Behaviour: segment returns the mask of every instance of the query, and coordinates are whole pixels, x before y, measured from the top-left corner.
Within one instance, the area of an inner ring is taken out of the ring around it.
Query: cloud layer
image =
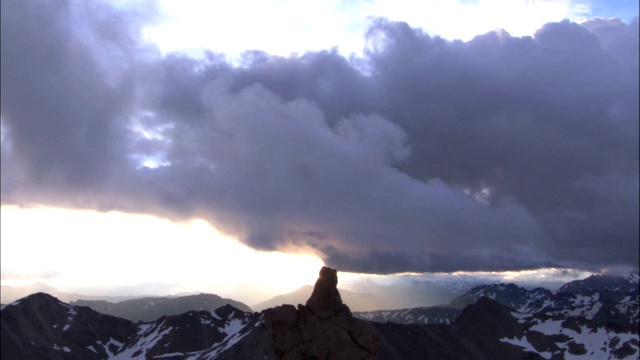
[[[386,273],[407,271],[512,270],[555,266],[597,270],[604,267],[637,266],[639,233],[638,60],[638,22],[594,19],[580,25],[566,21],[546,24],[532,37],[514,37],[499,31],[480,35],[467,42],[442,40],[402,23],[378,19],[368,28],[365,57],[348,59],[331,50],[284,58],[255,51],[245,53],[242,65],[232,65],[217,53],[195,58],[180,53],[162,57],[155,47],[139,42],[141,26],[151,18],[136,9],[115,9],[98,2],[57,1],[48,2],[2,1],[2,204],[38,204],[147,213],[177,219],[204,218],[223,232],[260,249],[303,248],[317,252],[329,265],[352,271]]]

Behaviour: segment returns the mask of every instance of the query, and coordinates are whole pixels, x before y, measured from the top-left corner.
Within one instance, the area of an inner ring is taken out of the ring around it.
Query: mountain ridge
[[[253,312],[253,310],[245,304],[235,300],[224,298],[214,294],[206,294],[202,293],[197,295],[192,295],[177,297],[146,297],[137,299],[125,300],[120,302],[114,303],[98,300],[78,300],[70,302],[70,305],[87,306],[101,313],[115,316],[130,320],[135,322],[140,321],[153,321],[163,316],[172,315],[177,315],[189,311],[194,311],[205,310],[212,311],[222,306],[229,304],[240,310],[247,312]]]
[[[606,358],[620,360],[638,359],[640,343],[638,324],[638,294],[607,290],[561,291],[533,302],[534,294],[548,296],[546,292],[523,289],[511,284],[493,284],[475,288],[462,298],[472,303],[461,308],[458,316],[447,324],[404,324],[358,320],[343,303],[338,290],[329,286],[327,291],[314,292],[305,305],[287,305],[258,312],[244,312],[228,304],[212,311],[190,311],[177,315],[165,315],[153,321],[135,323],[129,320],[99,313],[87,307],[67,304],[46,293],[34,294],[7,305],[0,312],[1,333],[0,354],[6,360],[31,359],[75,360],[148,358],[179,359],[233,359],[244,358],[289,359],[295,353],[335,354],[350,343],[367,345],[379,359],[408,359],[423,358],[446,359],[576,359]],[[337,324],[342,329],[349,329],[344,336],[332,337],[337,332],[328,330]],[[304,336],[301,343],[291,342],[296,333]],[[302,347],[295,351],[286,344],[297,344]],[[312,337],[315,345],[305,348]],[[508,302],[518,308],[503,304],[496,300]],[[281,322],[274,327],[273,319]]]
[[[609,315],[603,317],[618,324],[625,323],[638,324],[638,292],[631,287],[631,291],[611,291],[605,289],[610,288],[621,290],[627,287],[620,287],[620,280],[612,277],[607,277],[615,286],[603,286],[603,290],[586,290],[575,287],[571,288],[582,291],[560,291],[552,292],[546,289],[540,288],[529,290],[514,284],[487,284],[474,287],[465,294],[453,300],[448,304],[439,306],[358,312],[354,312],[354,316],[364,319],[377,322],[384,322],[389,321],[401,324],[417,323],[422,324],[451,324],[460,314],[462,309],[469,305],[476,303],[481,297],[486,297],[524,313],[533,313],[547,310],[572,314],[580,314],[584,316],[605,311],[600,309],[608,309]],[[631,286],[635,283],[629,279]],[[630,321],[621,321],[628,318]]]

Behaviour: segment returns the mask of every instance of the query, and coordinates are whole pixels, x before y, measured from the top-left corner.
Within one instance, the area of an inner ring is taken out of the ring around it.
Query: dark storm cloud
[[[467,42],[446,41],[400,23],[376,20],[367,33],[368,48],[363,59],[346,59],[334,51],[313,52],[285,59],[258,52],[247,52],[240,67],[213,53],[198,59],[179,54],[163,57],[137,42],[139,27],[145,19],[126,9],[115,10],[103,4],[57,1],[42,3],[2,1],[2,113],[4,137],[2,149],[2,202],[23,204],[36,203],[151,213],[172,218],[204,217],[222,231],[263,250],[298,246],[315,249],[328,263],[346,270],[376,272],[528,269],[555,265],[592,269],[638,264],[638,23],[593,20],[582,25],[566,22],[547,24],[532,37],[514,38],[503,32],[487,33]]]

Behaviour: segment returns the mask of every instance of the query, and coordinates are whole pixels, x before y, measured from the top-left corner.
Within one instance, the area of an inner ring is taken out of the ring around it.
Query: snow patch
[[[172,357],[177,356],[183,356],[184,354],[185,353],[176,352],[174,353],[172,353],[160,355],[155,356],[151,359],[156,359]]]
[[[593,319],[598,312],[602,306],[602,303],[598,302],[588,311],[586,312],[585,317],[586,318],[589,320],[593,320]]]
[[[537,331],[542,333],[546,335],[550,335],[562,333],[562,328],[561,324],[564,322],[561,320],[550,320],[545,322],[542,322],[531,327],[529,331]]]
[[[137,352],[141,353],[140,358],[144,358],[146,355],[146,351],[154,347],[158,341],[159,341],[173,329],[171,326],[161,331],[162,325],[166,322],[164,321],[156,326],[149,324],[141,324],[138,333],[141,337],[137,342],[129,347],[109,358],[110,360],[133,359],[133,354]]]
[[[66,347],[68,346],[61,347],[57,345],[54,342],[53,347],[54,351],[55,350],[67,352],[67,353],[71,352],[70,348]]]
[[[233,319],[225,324],[225,328],[221,330],[229,336],[230,336],[239,332],[244,326],[243,322],[241,320],[237,319]]]
[[[224,320],[220,318],[215,312],[216,311],[211,311],[210,313],[212,317],[219,320]]]
[[[526,351],[537,353],[539,354],[546,359],[549,359],[552,355],[551,353],[545,352],[539,352],[526,340],[526,336],[521,337],[520,339],[516,338],[511,339],[509,338],[504,338],[500,339],[500,341],[521,347]]]
[[[516,312],[511,312],[512,316],[517,319],[517,322],[521,324],[525,324],[527,321],[527,319],[529,319],[533,317],[533,314],[522,313]]]
[[[19,304],[22,300],[23,299],[19,299],[17,300],[12,302],[8,304],[2,306],[2,310],[3,309],[10,306],[15,306]]]

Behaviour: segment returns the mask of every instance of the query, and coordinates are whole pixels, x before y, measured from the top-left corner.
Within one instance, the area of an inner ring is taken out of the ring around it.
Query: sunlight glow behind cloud
[[[163,294],[198,290],[239,298],[285,292],[314,281],[322,262],[315,256],[259,251],[249,248],[291,251],[287,246],[310,246],[332,267],[393,276],[378,279],[418,278],[432,271],[478,270],[477,276],[508,280],[564,276],[561,267],[587,269],[637,263],[637,203],[637,158],[629,149],[637,149],[637,18],[628,25],[624,11],[618,20],[579,21],[605,13],[597,0],[573,1],[441,0],[425,2],[400,0],[308,1],[283,0],[220,2],[161,0],[156,17],[154,1],[40,2],[3,2],[3,15],[2,68],[2,204],[63,206],[151,214],[183,219],[177,223],[146,215],[45,208],[2,207],[2,283],[19,285],[41,280],[59,288],[97,293],[117,286]],[[223,235],[200,219],[204,219],[247,245]],[[376,275],[345,274],[346,281]],[[241,52],[256,49],[266,53],[253,52],[236,62]],[[470,41],[445,41],[429,35]]]
[[[247,50],[262,50],[271,54],[283,56],[338,47],[338,51],[343,55],[360,54],[366,45],[362,36],[373,19],[381,17],[394,21],[403,21],[414,27],[419,27],[432,35],[437,35],[450,40],[458,39],[466,41],[477,35],[503,28],[513,36],[530,36],[545,23],[565,19],[581,21],[592,15],[590,6],[587,2],[564,0],[555,1],[499,0],[460,1],[452,0],[424,1],[404,0],[308,1],[302,2],[287,0],[216,2],[193,0],[161,0],[163,20],[144,30],[145,38],[158,45],[163,52],[211,50],[224,53],[233,58]]]
[[[216,294],[255,300],[293,290],[314,280],[323,262],[315,256],[256,251],[232,239],[223,236],[202,220],[178,223],[149,216],[62,209],[43,207],[27,209],[4,205],[1,209],[2,222],[1,235],[3,240],[1,244],[2,282],[6,285],[22,286],[41,281],[60,290],[101,294],[118,287],[133,288],[139,285],[142,292],[149,289],[150,283],[166,294],[208,290]]]

